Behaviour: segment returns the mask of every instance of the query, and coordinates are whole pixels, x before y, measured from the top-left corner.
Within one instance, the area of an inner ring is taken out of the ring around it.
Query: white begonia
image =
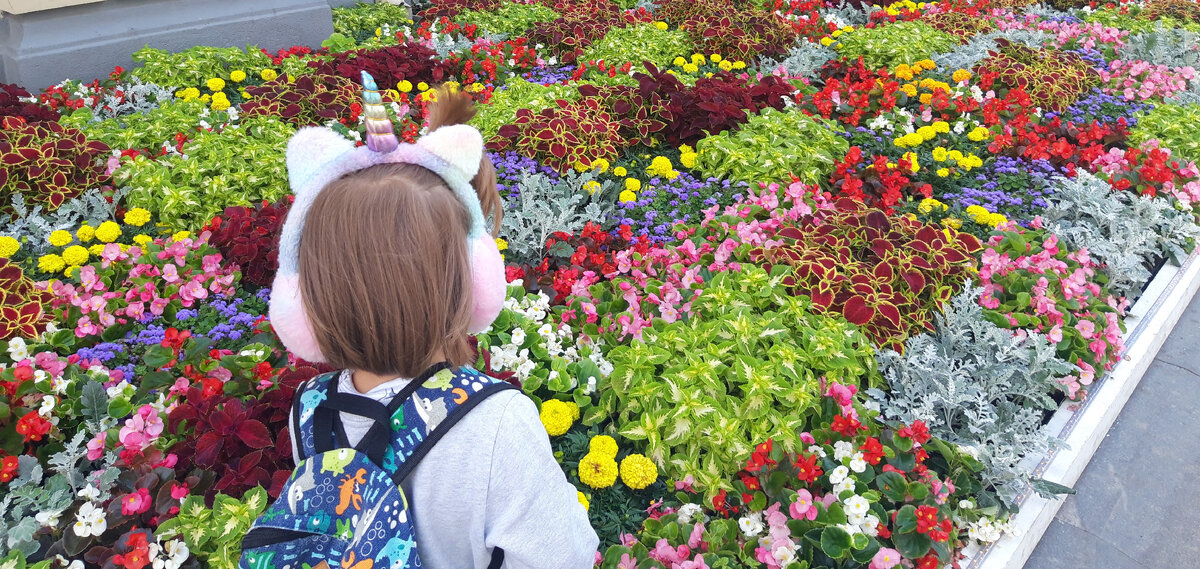
[[[89,501],[97,500],[100,496],[100,490],[96,486],[89,484],[77,492],[79,497]]]
[[[59,517],[62,512],[59,510],[57,511],[46,511],[35,513],[35,521],[42,527],[48,527],[53,528],[57,527],[59,521]]]
[[[846,513],[848,525],[851,525],[862,528],[861,527],[866,521],[866,514],[860,513],[856,513],[848,512]]]
[[[687,503],[689,504],[683,504],[676,512],[679,523],[684,524],[691,523],[695,516],[702,512],[702,507],[698,504]]]
[[[975,505],[971,500],[964,499],[959,502],[959,509],[974,509]]]
[[[516,346],[522,346],[526,338],[526,334],[523,328],[518,328],[513,330],[511,334],[511,342]]]
[[[553,326],[549,323],[546,323],[539,327],[537,331],[539,335],[549,338],[553,337],[555,333]]]
[[[860,524],[863,533],[871,537],[876,537],[878,534],[879,518],[872,514],[866,514],[864,522]]]
[[[849,468],[856,473],[861,473],[865,471],[868,463],[863,458],[863,454],[859,452],[851,456],[851,459],[849,463]]]
[[[762,519],[761,513],[755,513],[738,519],[739,528],[747,538],[754,537],[760,534],[765,528]]]
[[[596,392],[597,384],[597,378],[594,376],[589,376],[586,384],[583,390],[583,395],[589,395],[592,393]]]
[[[178,569],[190,557],[190,551],[184,542],[172,539],[161,545],[157,543],[150,544],[149,549],[153,569]]]
[[[43,417],[50,417],[56,405],[56,401],[55,397],[48,395],[44,395],[40,406],[38,410],[38,414]]]
[[[791,547],[781,546],[775,548],[772,552],[773,557],[781,567],[786,565],[794,561],[796,557],[796,551]]]
[[[849,457],[853,455],[855,451],[853,444],[847,441],[838,441],[834,443],[834,453],[833,457],[835,461],[840,461],[847,457]]]
[[[829,482],[832,484],[839,484],[845,481],[849,475],[849,468],[844,465],[838,465],[829,475]]]
[[[856,488],[854,479],[847,477],[846,479],[834,485],[832,490],[835,495],[840,495],[846,492],[853,492]]]
[[[17,337],[12,339],[8,342],[7,351],[11,360],[18,362],[28,358],[29,354],[27,346],[23,338]]]
[[[90,501],[83,504],[77,512],[73,530],[77,536],[84,538],[94,536],[98,537],[106,531],[107,525],[105,514],[103,508],[98,508]]]
[[[822,446],[814,444],[815,445],[810,445],[807,449],[808,453],[816,455],[824,459],[827,455]]]
[[[858,495],[850,497],[843,501],[847,514],[851,514],[863,516],[869,511],[870,503],[867,499]]]
[[[851,523],[845,524],[839,524],[836,526],[842,529],[852,536],[858,534],[862,532],[859,526]]]

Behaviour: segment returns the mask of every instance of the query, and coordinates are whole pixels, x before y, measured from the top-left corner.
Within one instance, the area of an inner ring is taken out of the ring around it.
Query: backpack
[[[291,413],[300,461],[283,488],[279,497],[255,522],[243,540],[239,569],[397,569],[422,567],[417,551],[413,512],[400,484],[438,440],[473,407],[495,392],[515,387],[465,366],[454,370],[446,363],[435,365],[405,386],[387,405],[357,394],[338,392],[338,372],[326,373],[305,382],[296,392]],[[357,446],[349,446],[339,411],[374,419],[372,425]],[[503,550],[495,549],[490,567],[498,568],[503,559]]]

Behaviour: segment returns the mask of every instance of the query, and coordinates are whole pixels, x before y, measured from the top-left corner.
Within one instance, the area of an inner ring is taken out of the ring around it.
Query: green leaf
[[[133,407],[130,401],[124,397],[120,397],[109,402],[107,409],[108,415],[117,419],[122,419],[129,416],[133,412]]]
[[[926,554],[932,546],[932,540],[926,535],[911,531],[913,532],[893,533],[892,539],[898,551],[905,557],[911,559],[916,559]]]
[[[876,488],[885,496],[894,502],[903,502],[906,495],[908,486],[902,474],[894,472],[883,472],[876,477],[875,482]]]
[[[850,535],[843,529],[836,527],[826,527],[822,532],[820,542],[820,547],[825,554],[836,559],[844,557],[852,547],[852,541]]]
[[[175,358],[174,352],[170,349],[160,345],[154,345],[149,348],[143,356],[142,361],[148,368],[157,370],[166,366]]]

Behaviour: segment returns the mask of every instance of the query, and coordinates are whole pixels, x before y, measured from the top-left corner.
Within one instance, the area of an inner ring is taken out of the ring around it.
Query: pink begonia
[[[161,277],[165,282],[173,284],[181,281],[181,278],[175,265],[168,264],[163,267]]]
[[[139,488],[121,499],[121,510],[123,515],[129,516],[146,512],[153,503],[147,488]]]
[[[804,443],[809,444],[815,444],[815,439],[810,432],[805,431],[800,434],[800,438]]]
[[[191,307],[196,301],[205,299],[208,295],[208,290],[199,282],[198,278],[190,281],[182,286],[179,291],[182,304],[186,307]]]
[[[164,312],[166,307],[170,304],[170,300],[165,298],[155,298],[150,305],[150,312],[156,316],[161,316]]]
[[[621,545],[627,547],[631,547],[637,543],[638,543],[638,539],[636,535],[629,533],[621,534],[620,539]]]
[[[891,569],[901,563],[902,556],[897,550],[889,548],[880,548],[870,562],[869,569]]]
[[[675,490],[680,491],[680,490],[692,493],[696,492],[695,491],[693,486],[695,482],[693,475],[688,475],[682,480],[675,482]]]
[[[94,438],[87,443],[87,458],[92,461],[97,460],[103,456],[105,448],[105,433],[98,433]]]
[[[636,569],[637,565],[637,558],[631,558],[629,553],[623,554],[621,559],[617,566],[617,569]]]
[[[789,507],[789,512],[793,519],[802,520],[800,519],[811,521],[816,519],[818,512],[814,502],[812,494],[806,489],[797,490],[797,499]]]
[[[649,551],[649,557],[664,564],[675,564],[684,561],[690,556],[691,550],[687,545],[680,545],[677,547],[672,547],[666,538],[662,538],[656,544],[654,548]]]
[[[704,524],[701,522],[697,522],[693,527],[687,543],[688,547],[694,550],[701,548],[702,544],[702,539],[705,528]]]
[[[53,352],[45,351],[34,355],[33,362],[40,368],[53,377],[60,376],[68,366],[67,362],[62,361],[58,355]]]
[[[158,415],[158,411],[149,405],[142,405],[134,415],[125,421],[125,426],[119,431],[119,438],[122,444],[128,448],[139,451],[147,447],[154,440],[160,436],[163,430],[163,421]]]
[[[189,493],[190,489],[186,483],[182,484],[173,483],[170,492],[172,498],[176,500],[183,500]]]

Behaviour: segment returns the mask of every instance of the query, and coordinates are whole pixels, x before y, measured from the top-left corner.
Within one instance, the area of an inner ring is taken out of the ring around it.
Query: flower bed
[[[370,5],[335,9],[335,34],[322,45],[280,51],[198,47],[179,54],[142,49],[136,67],[90,83],[66,82],[40,93],[0,85],[0,470],[0,567],[233,567],[245,532],[292,474],[287,413],[297,384],[321,371],[283,350],[264,314],[277,261],[274,244],[289,207],[282,153],[296,127],[322,124],[357,142],[365,132],[355,92],[361,69],[375,75],[400,136],[417,137],[431,87],[442,82],[476,97],[507,211],[499,240],[511,285],[503,314],[477,340],[480,370],[516,383],[537,403],[553,448],[603,542],[596,563],[611,568],[950,567],[1004,537],[1013,525],[1047,520],[1044,500],[1075,480],[1052,467],[1029,469],[1056,444],[1042,427],[1059,406],[1105,415],[1052,434],[1098,441],[1141,371],[1121,356],[1153,357],[1143,328],[1162,286],[1149,284],[1159,266],[1188,260],[1200,237],[1200,170],[1188,122],[1200,101],[1195,52],[1160,47],[1195,43],[1196,11],[1185,2],[1128,2],[1124,8],[1020,7],[1023,3],[841,4],[811,0],[663,2],[652,8],[621,0],[500,1],[434,0],[414,23],[393,7]],[[1193,259],[1183,286],[1163,297],[1181,303],[1197,273]],[[1071,454],[1075,473],[1091,452]]]

